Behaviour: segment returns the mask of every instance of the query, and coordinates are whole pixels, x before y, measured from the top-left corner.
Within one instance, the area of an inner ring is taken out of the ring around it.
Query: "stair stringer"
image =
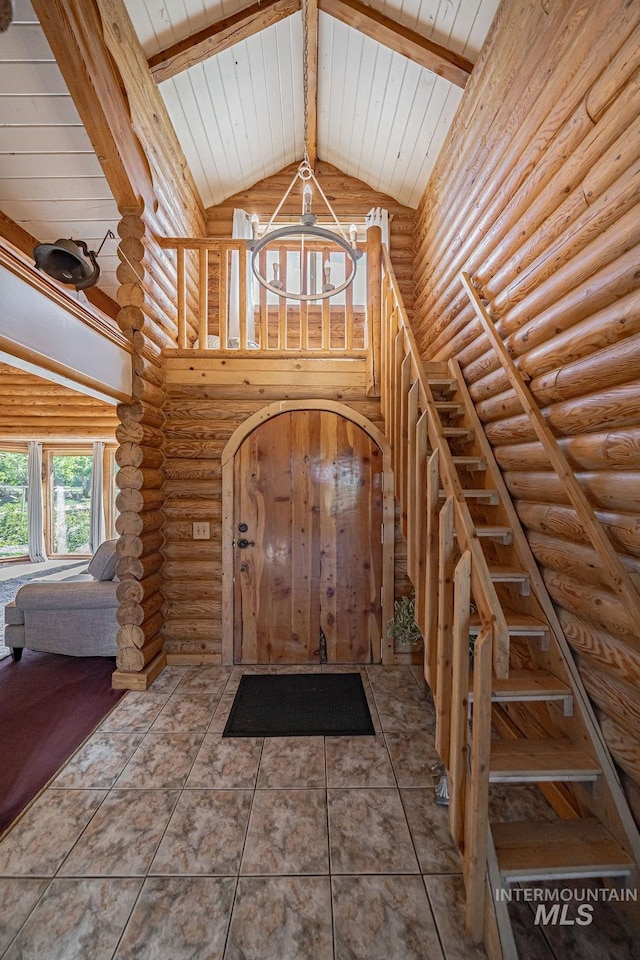
[[[558,666],[562,667],[566,679],[572,689],[575,707],[571,727],[578,721],[583,728],[582,746],[598,761],[603,773],[601,790],[587,792],[587,788],[573,786],[582,805],[587,806],[601,821],[635,861],[637,867],[640,862],[640,834],[628,804],[612,759],[568,643],[521,524],[516,510],[468,390],[458,363],[453,359],[448,363],[452,378],[457,381],[460,395],[465,405],[465,413],[486,462],[487,481],[496,489],[513,531],[513,542],[520,560],[530,579],[532,595],[539,605],[552,632],[553,641],[548,652],[529,644],[532,654],[538,665],[557,675]],[[636,923],[638,905],[630,901],[627,906],[636,908]]]

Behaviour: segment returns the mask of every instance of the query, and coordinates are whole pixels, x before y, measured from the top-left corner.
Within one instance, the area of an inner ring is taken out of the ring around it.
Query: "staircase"
[[[633,885],[640,840],[612,763],[533,556],[456,362],[422,364],[387,257],[383,277],[381,404],[394,459],[396,486],[407,543],[408,571],[416,590],[416,617],[425,638],[425,676],[434,696],[436,711],[436,747],[447,769],[450,796],[449,827],[462,855],[466,895],[466,927],[472,938],[484,941],[490,956],[518,957],[506,907],[497,890],[517,883],[598,878]],[[537,784],[559,816],[555,822],[492,822],[489,808],[493,785]]]

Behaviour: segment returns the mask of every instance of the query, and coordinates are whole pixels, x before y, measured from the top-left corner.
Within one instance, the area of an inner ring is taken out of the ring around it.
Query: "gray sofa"
[[[5,606],[5,625],[4,642],[11,650],[14,662],[20,660],[23,649],[76,656],[116,656],[118,649],[116,639],[118,628],[116,613],[119,605],[116,595],[116,539],[102,543],[88,565],[86,572],[58,581],[36,580],[21,586],[14,601]]]

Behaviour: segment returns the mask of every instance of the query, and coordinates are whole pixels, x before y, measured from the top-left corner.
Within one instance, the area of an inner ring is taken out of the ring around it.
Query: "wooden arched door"
[[[249,434],[236,453],[234,477],[234,658],[237,663],[312,663],[371,662],[379,657],[382,628],[381,588],[382,584],[383,459],[379,447],[363,429],[336,413],[320,410],[295,410],[270,418]]]

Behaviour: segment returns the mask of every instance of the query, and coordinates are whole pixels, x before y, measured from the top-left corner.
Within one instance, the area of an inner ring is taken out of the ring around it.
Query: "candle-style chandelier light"
[[[309,29],[307,0],[302,0],[303,42],[304,141],[305,145],[304,158],[260,237],[259,219],[255,214],[252,219],[253,239],[249,242],[252,270],[259,283],[269,291],[279,297],[300,301],[317,301],[335,296],[347,288],[354,280],[358,261],[363,253],[357,246],[357,228],[352,223],[347,236],[315,175],[309,160],[308,145],[308,59]],[[301,213],[299,223],[273,229],[274,221],[297,183],[301,188]],[[290,271],[285,271],[284,281],[281,273],[279,256],[268,256],[269,247],[276,251],[285,242],[287,247],[294,245],[299,252],[298,269],[293,272],[299,289],[290,289],[292,277]],[[313,197],[312,183],[323,200],[335,229],[317,225],[318,219],[311,209]],[[334,251],[344,251],[344,278],[332,284],[331,273],[339,265],[331,262],[330,255]]]

